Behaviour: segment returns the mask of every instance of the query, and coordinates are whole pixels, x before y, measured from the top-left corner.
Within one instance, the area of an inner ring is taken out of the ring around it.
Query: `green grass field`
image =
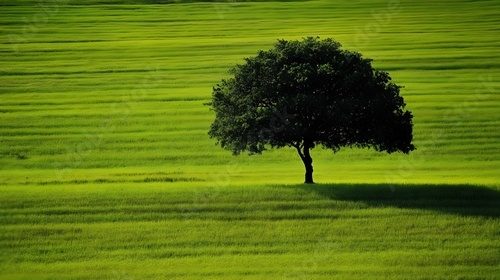
[[[500,279],[500,39],[500,1],[378,1],[310,1],[219,3],[184,1],[111,0],[61,1],[1,0],[0,13],[0,279],[432,279]],[[413,114],[416,151],[409,155],[381,154],[371,150],[345,149],[336,154],[320,149],[313,150],[316,186],[299,185],[303,178],[303,165],[293,149],[269,151],[260,156],[234,156],[216,146],[206,133],[214,116],[204,104],[210,100],[212,86],[227,74],[227,69],[260,49],[270,48],[278,38],[293,39],[316,35],[336,38],[345,48],[357,50],[374,60],[374,66],[391,72]],[[170,4],[165,2],[197,2]]]

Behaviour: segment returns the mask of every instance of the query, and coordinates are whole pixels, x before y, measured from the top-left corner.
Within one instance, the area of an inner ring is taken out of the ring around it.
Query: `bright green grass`
[[[454,279],[496,279],[500,272],[498,265],[500,245],[498,241],[500,192],[496,189],[463,185],[320,185],[314,186],[288,185],[236,187],[174,184],[167,188],[161,183],[152,183],[139,188],[137,184],[91,184],[77,186],[25,187],[3,187],[0,211],[0,269],[3,280],[18,277],[45,279],[321,279],[364,279],[369,278],[392,279],[410,278],[415,279],[443,278]]]
[[[500,1],[309,1],[242,3],[150,5],[147,0],[104,0],[44,2],[7,0],[0,2],[0,278],[53,279],[399,279],[404,278],[493,279],[500,277],[499,213],[500,151]],[[415,118],[414,136],[417,150],[409,156],[380,154],[369,150],[346,149],[336,154],[318,149],[313,150],[316,181],[337,185],[301,186],[303,166],[292,149],[265,152],[262,156],[232,156],[215,145],[206,135],[213,115],[204,104],[209,101],[212,86],[223,77],[230,66],[261,49],[270,48],[277,38],[294,39],[312,35],[333,38],[375,60],[373,65],[391,72]]]

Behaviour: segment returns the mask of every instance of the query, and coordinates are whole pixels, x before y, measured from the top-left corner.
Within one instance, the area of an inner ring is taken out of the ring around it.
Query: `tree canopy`
[[[294,147],[304,163],[306,170],[305,183],[313,183],[311,149],[318,145],[336,151],[343,147],[370,147],[379,151],[408,153],[415,148],[412,142],[412,113],[406,110],[404,100],[400,95],[400,86],[393,83],[387,72],[374,69],[370,59],[364,58],[360,53],[342,49],[340,44],[332,39],[320,39],[316,37],[309,37],[302,40],[289,41],[280,39],[270,50],[261,50],[254,57],[245,58],[245,62],[230,69],[230,78],[224,79],[214,86],[211,107],[216,114],[208,135],[217,139],[219,145],[237,154],[247,150],[250,154],[260,153],[270,148]]]

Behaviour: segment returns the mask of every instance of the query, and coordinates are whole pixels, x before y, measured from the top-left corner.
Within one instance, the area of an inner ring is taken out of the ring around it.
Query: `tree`
[[[412,142],[412,113],[404,109],[406,104],[400,94],[400,87],[392,82],[388,72],[373,69],[370,59],[364,58],[360,53],[341,49],[341,44],[331,39],[323,39],[309,37],[299,41],[279,40],[272,49],[258,52],[256,56],[244,59],[246,63],[234,66],[229,72],[231,77],[220,81],[213,89],[212,101],[208,104],[215,113],[215,118],[209,132],[210,138],[216,138],[220,146],[237,154],[245,150],[251,154],[259,154],[268,148],[294,147],[305,165],[305,183],[313,183],[313,162],[310,152],[315,146],[320,145],[335,152],[344,147],[370,147],[379,151],[408,153],[414,149]]]

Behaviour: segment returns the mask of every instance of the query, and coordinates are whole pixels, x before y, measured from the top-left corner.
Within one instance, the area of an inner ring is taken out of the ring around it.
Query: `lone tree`
[[[272,49],[258,52],[256,56],[245,59],[244,64],[234,66],[230,71],[231,77],[223,80],[214,87],[212,100],[209,104],[215,113],[215,119],[210,128],[209,136],[218,140],[218,144],[236,154],[246,151],[252,154],[259,154],[267,148],[295,147],[305,166],[305,183],[313,183],[313,168],[310,150],[319,145],[337,152],[341,147],[371,147],[379,151],[408,153],[414,149],[412,142],[412,114],[404,109],[406,104],[400,94],[400,87],[392,82],[388,72],[376,70],[372,67],[371,60],[363,57],[360,53],[341,49],[341,44],[331,39],[321,40],[312,36],[299,41],[279,40]]]

